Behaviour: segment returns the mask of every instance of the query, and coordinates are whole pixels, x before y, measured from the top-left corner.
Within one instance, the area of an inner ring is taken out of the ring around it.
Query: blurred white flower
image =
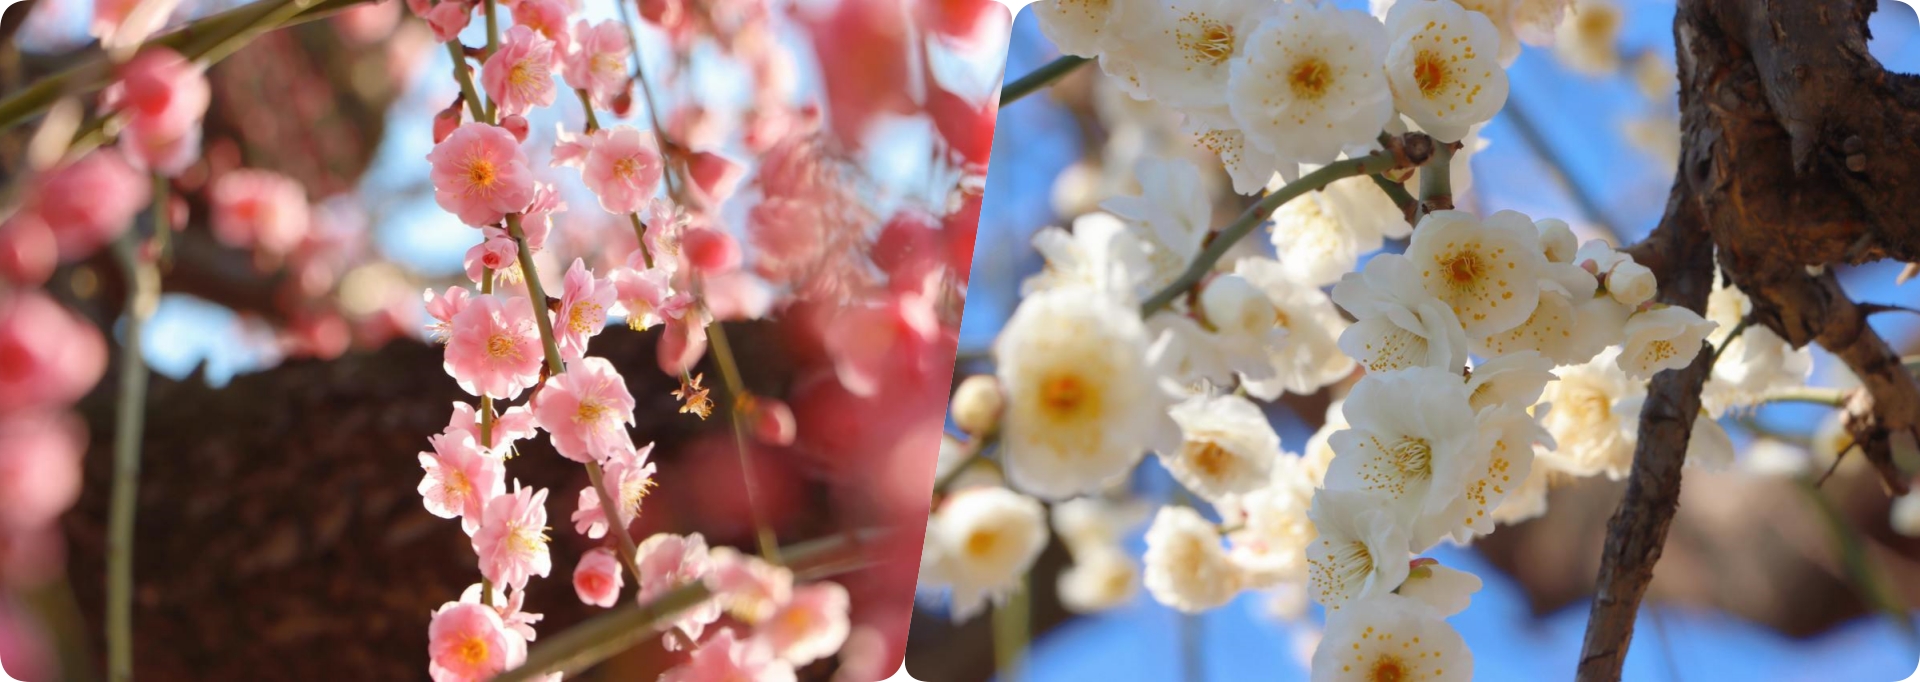
[[[1264,347],[1262,360],[1269,370],[1264,372],[1242,372],[1243,384],[1250,395],[1265,400],[1274,400],[1284,393],[1309,395],[1352,374],[1355,362],[1341,352],[1336,339],[1349,325],[1318,287],[1299,284],[1289,278],[1287,268],[1278,262],[1263,258],[1245,258],[1236,263],[1234,272],[1263,292],[1274,311],[1271,326],[1286,330],[1285,335]]]
[[[1031,244],[1046,262],[1043,270],[1029,278],[1022,285],[1022,295],[1066,287],[1084,287],[1114,294],[1123,298],[1135,297],[1147,272],[1147,246],[1116,217],[1103,213],[1089,213],[1076,218],[1071,232],[1057,227],[1047,227],[1035,232]]]
[[[1212,200],[1210,192],[1196,165],[1183,159],[1142,158],[1135,168],[1142,194],[1113,197],[1101,203],[1102,208],[1127,221],[1131,230],[1147,246],[1147,269],[1144,285],[1150,290],[1156,290],[1173,282],[1199,252],[1212,228]]]
[[[1139,569],[1131,558],[1117,548],[1075,554],[1073,564],[1059,574],[1057,585],[1059,598],[1063,606],[1073,613],[1090,614],[1124,605],[1132,599],[1140,588]]]
[[[1812,373],[1813,361],[1811,348],[1795,349],[1770,329],[1762,325],[1749,326],[1736,338],[1728,340],[1733,331],[1751,311],[1752,303],[1741,290],[1730,284],[1724,284],[1708,297],[1707,318],[1719,325],[1706,339],[1716,348],[1724,347],[1702,392],[1702,405],[1716,418],[1735,408],[1755,405],[1769,392],[1805,385]]]
[[[1226,605],[1241,589],[1241,577],[1222,546],[1217,528],[1192,509],[1184,506],[1167,506],[1160,509],[1146,535],[1145,570],[1144,584],[1157,601],[1186,613],[1195,613]]]
[[[1118,546],[1125,533],[1146,521],[1150,511],[1147,505],[1132,500],[1117,502],[1098,497],[1082,497],[1054,504],[1052,508],[1052,524],[1057,537],[1074,553],[1093,552]]]
[[[1890,523],[1893,530],[1901,535],[1909,537],[1920,537],[1920,494],[1910,493],[1896,498],[1892,505],[1890,515]]]
[[[1196,397],[1174,406],[1170,411],[1171,417],[1181,427],[1183,441],[1176,450],[1158,452],[1161,462],[1177,481],[1204,499],[1214,501],[1231,494],[1248,492],[1266,485],[1275,456],[1279,455],[1280,440],[1260,408],[1242,396],[1226,395],[1214,397]]]
[[[1005,488],[989,487],[964,490],[950,496],[930,518],[922,558],[920,582],[927,585],[944,585],[952,588],[951,614],[956,622],[967,620],[980,612],[989,598],[998,599],[1018,588],[1022,578],[1047,543],[1045,511],[1038,501]]]
[[[1620,70],[1620,56],[1617,43],[1624,20],[1624,9],[1612,0],[1576,0],[1568,16],[1558,26],[1554,52],[1562,64],[1572,71],[1593,76],[1608,75]]]
[[[1311,682],[1379,682],[1387,680],[1421,680],[1425,682],[1465,682],[1473,679],[1473,659],[1464,641],[1439,613],[1419,601],[1397,595],[1382,595],[1329,615],[1325,633],[1312,658]],[[1405,4],[1422,0],[1401,0]]]
[[[1560,367],[1557,371],[1560,379],[1548,384],[1540,401],[1545,410],[1536,407],[1535,414],[1557,443],[1557,449],[1540,457],[1558,469],[1577,476],[1589,476],[1603,473],[1616,480],[1624,478],[1630,466],[1638,416],[1637,406],[1645,390],[1645,384],[1630,380],[1614,361],[1615,350],[1608,350],[1586,363]]]
[[[1306,575],[1305,551],[1317,534],[1308,515],[1315,489],[1304,464],[1298,457],[1283,455],[1276,459],[1266,485],[1241,495],[1227,496],[1217,503],[1224,524],[1233,529],[1227,533],[1231,559],[1243,570],[1249,588],[1267,588],[1279,585],[1303,583]]]

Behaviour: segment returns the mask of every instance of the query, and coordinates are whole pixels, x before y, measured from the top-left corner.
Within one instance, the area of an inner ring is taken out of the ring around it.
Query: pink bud
[[[735,270],[740,266],[742,258],[738,245],[730,235],[721,231],[703,228],[688,230],[682,237],[682,246],[690,264],[708,276],[724,274]]]
[[[706,352],[707,336],[704,326],[688,324],[681,320],[668,320],[657,347],[658,361],[663,372],[670,375],[680,375],[692,368]]]
[[[53,231],[38,215],[29,211],[22,211],[4,223],[0,223],[0,279],[21,286],[36,286],[46,281],[53,271],[58,259],[57,243]]]
[[[754,438],[760,442],[779,447],[783,447],[792,444],[795,438],[797,428],[794,416],[789,406],[780,400],[769,398],[755,398],[752,417],[752,426]]]
[[[501,120],[500,125],[513,135],[517,141],[524,142],[527,137],[529,129],[528,121],[522,116],[518,115],[510,115],[505,117]]]
[[[630,113],[634,102],[631,92],[631,86],[629,88],[620,92],[614,99],[612,103],[612,112],[618,117],[625,117]]]
[[[435,117],[433,123],[433,138],[436,145],[444,141],[461,123],[461,113],[460,109],[464,100],[456,101],[454,105],[438,113]]]
[[[695,184],[707,196],[717,201],[724,200],[731,195],[744,173],[744,167],[722,156],[709,152],[698,152],[691,155],[688,160],[688,170]]]
[[[621,567],[613,553],[605,548],[596,548],[585,553],[576,567],[573,582],[577,595],[583,603],[603,607],[610,607],[617,603],[623,582]]]

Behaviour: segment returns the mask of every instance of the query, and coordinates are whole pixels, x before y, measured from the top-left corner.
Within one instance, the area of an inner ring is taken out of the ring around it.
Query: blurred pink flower
[[[478,556],[481,573],[494,584],[509,587],[516,591],[523,589],[531,575],[548,576],[552,567],[546,531],[547,514],[543,506],[549,491],[519,487],[517,482],[515,492],[497,495],[488,502],[479,530],[472,536],[472,546]]]
[[[556,341],[563,357],[569,360],[576,360],[585,356],[589,341],[604,329],[609,312],[616,304],[616,287],[610,280],[594,277],[582,259],[576,258],[565,274],[560,305],[556,321]]]
[[[665,327],[657,347],[657,357],[661,370],[670,375],[681,375],[691,369],[706,352],[707,344],[707,333],[704,324],[684,319],[670,319],[665,322]]]
[[[592,25],[582,19],[574,28],[575,47],[565,60],[563,74],[569,87],[587,91],[596,109],[612,109],[615,97],[630,88],[626,62],[631,51],[623,27],[615,20],[609,19]]]
[[[742,258],[741,250],[732,236],[721,230],[702,228],[688,230],[682,237],[681,245],[689,264],[705,276],[723,275],[739,269]]]
[[[481,82],[486,92],[498,105],[500,112],[506,115],[523,115],[533,108],[551,106],[557,96],[551,72],[555,62],[555,43],[526,25],[516,25],[508,30],[501,45],[482,65]]]
[[[532,401],[532,411],[536,424],[549,432],[555,450],[564,457],[584,463],[604,460],[619,452],[631,450],[632,445],[624,425],[634,425],[635,401],[617,370],[605,358],[587,357],[572,364],[568,372],[552,377]]]
[[[622,570],[619,561],[610,549],[596,548],[585,553],[577,565],[573,577],[573,584],[577,595],[583,603],[603,607],[612,607],[618,600],[623,583]]]
[[[926,107],[937,129],[949,147],[967,163],[986,164],[990,155],[997,115],[998,99],[990,96],[981,102],[975,103],[949,91],[936,87],[929,90]]]
[[[241,249],[255,249],[272,254],[284,254],[298,246],[308,233],[311,214],[305,189],[294,179],[274,172],[254,169],[240,169],[223,174],[214,182],[211,191],[212,225],[215,236],[224,244]]]
[[[657,469],[648,459],[654,444],[650,443],[638,449],[628,448],[614,453],[604,463],[603,479],[620,510],[620,527],[625,528],[639,513],[644,499],[653,486],[653,477]],[[596,489],[589,485],[580,492],[576,512],[569,518],[574,522],[576,531],[592,539],[602,538],[608,530],[607,518]]]
[[[724,201],[731,196],[745,173],[745,167],[720,155],[710,152],[698,152],[691,155],[688,160],[688,170],[694,185],[709,202],[716,203]]]
[[[78,500],[81,482],[81,462],[87,438],[83,425],[72,414],[50,411],[30,411],[0,414],[0,498],[7,502],[0,505],[0,535],[42,528],[52,523]]]
[[[58,263],[59,256],[58,245],[53,231],[36,211],[20,210],[0,225],[0,279],[18,286],[37,286],[47,281]]]
[[[737,640],[730,630],[721,630],[693,651],[687,662],[662,674],[658,682],[706,682],[716,680],[751,680],[755,682],[792,682],[796,677],[793,667],[784,661],[773,657],[766,648]]]
[[[777,399],[760,397],[755,398],[751,426],[753,437],[760,442],[778,447],[788,446],[794,442],[797,426],[791,408],[784,402]]]
[[[446,371],[469,393],[503,399],[511,399],[538,382],[544,355],[532,307],[525,297],[502,298],[495,295],[474,295],[465,308],[455,315],[444,361]]]
[[[835,4],[827,17],[812,21],[813,44],[820,67],[833,132],[840,141],[851,148],[860,148],[867,129],[882,113],[910,113],[916,108],[909,94],[910,65],[907,16],[895,0],[843,0]]]
[[[151,201],[151,182],[133,168],[116,149],[99,149],[71,164],[47,173],[29,199],[47,225],[53,229],[61,257],[69,262],[86,257],[127,230],[136,214]]]
[[[110,48],[137,45],[164,26],[176,7],[180,4],[180,0],[93,0],[93,17],[89,32]]]
[[[824,340],[841,382],[853,393],[870,396],[900,368],[918,368],[928,351],[937,342],[942,331],[930,297],[910,293],[895,296],[881,306],[854,306],[846,308],[825,330]]]
[[[473,14],[474,4],[465,0],[444,0],[421,15],[428,23],[437,41],[444,43],[457,39],[458,35],[470,22]]]
[[[791,570],[725,546],[711,549],[710,556],[712,568],[707,580],[718,601],[728,613],[744,623],[758,624],[786,606],[793,596],[794,580]]]
[[[638,545],[636,562],[641,575],[637,576],[638,596],[642,603],[653,601],[670,591],[707,578],[712,568],[706,543],[702,535],[695,533],[685,536],[661,533],[647,538]],[[674,625],[685,631],[689,637],[697,641],[706,627],[720,618],[722,608],[712,599],[682,613]],[[663,642],[671,651],[676,649],[675,638],[668,638]],[[726,678],[689,678],[697,680]]]
[[[520,212],[529,206],[535,195],[534,179],[524,154],[511,134],[503,129],[482,123],[467,123],[456,130],[434,148],[427,158],[432,165],[431,179],[435,189],[435,202],[470,226],[479,227],[499,223],[507,213]]]
[[[847,589],[833,582],[821,582],[796,587],[791,598],[781,609],[755,628],[754,637],[777,657],[795,666],[803,666],[837,652],[847,639],[850,630],[849,615],[850,601]]]
[[[118,70],[120,80],[103,92],[105,109],[124,112],[126,124],[119,138],[130,161],[168,176],[178,174],[199,157],[202,121],[210,102],[210,88],[203,69],[168,48],[158,47],[143,51]]]
[[[434,613],[429,628],[430,677],[436,682],[479,682],[520,663],[510,657],[510,639],[514,636],[507,632],[499,615],[494,609],[478,603],[449,602]]]
[[[464,259],[465,272],[470,280],[477,283],[482,281],[489,271],[495,274],[511,268],[517,264],[518,249],[516,241],[502,232],[495,234],[489,234],[484,241],[469,248]],[[489,228],[489,232],[495,231]]]
[[[516,25],[530,28],[556,45],[551,57],[554,66],[559,66],[564,58],[563,52],[572,40],[569,33],[568,15],[574,10],[561,0],[519,0],[512,3],[502,3],[510,6],[513,20]]]
[[[478,530],[488,501],[502,494],[505,488],[505,471],[503,461],[484,452],[469,433],[462,431],[451,431],[430,437],[432,452],[420,452],[419,459],[425,474],[417,489],[422,496],[426,510],[441,518],[461,518],[463,530],[470,534]]]
[[[39,290],[22,290],[9,295],[0,295],[0,414],[38,408],[63,408],[78,400],[98,383],[106,367],[106,343],[99,330]]]
[[[583,180],[599,199],[602,207],[610,213],[621,214],[639,211],[653,196],[662,176],[662,161],[651,135],[625,125],[608,129],[601,135],[594,136],[582,169]]]
[[[703,305],[714,320],[739,320],[760,319],[768,314],[774,302],[774,293],[765,282],[745,271],[737,270],[721,275],[709,277],[703,281]]]

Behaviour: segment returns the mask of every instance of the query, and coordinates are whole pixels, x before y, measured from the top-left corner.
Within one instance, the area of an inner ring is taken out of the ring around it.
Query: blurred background
[[[420,505],[418,452],[445,426],[452,402],[472,402],[441,369],[441,349],[427,340],[422,290],[468,285],[463,261],[480,234],[434,204],[425,157],[434,144],[433,118],[458,96],[448,53],[402,0],[327,0],[301,26],[264,35],[214,68],[201,159],[174,181],[175,215],[159,308],[148,325],[145,358],[156,374],[148,398],[135,562],[135,663],[142,679],[425,679],[428,613],[478,579],[473,552],[457,523],[431,517]],[[803,669],[801,679],[878,679],[898,665],[992,129],[1008,16],[988,0],[834,0],[669,4],[706,22],[712,12],[765,12],[777,58],[769,75],[710,33],[671,37],[652,21],[668,3],[580,0],[577,17],[593,22],[632,16],[657,112],[636,87],[624,112],[600,120],[644,127],[655,113],[676,141],[736,165],[732,197],[709,197],[714,225],[737,236],[752,272],[727,283],[752,319],[727,323],[750,391],[791,404],[798,436],[790,446],[749,445],[758,496],[782,543],[844,535],[861,538],[859,570],[835,578],[852,592],[854,633],[840,656]],[[100,669],[103,560],[124,283],[107,254],[44,264],[44,291],[103,334],[114,358],[99,385],[70,411],[85,423],[77,504],[51,528],[0,529],[0,660],[21,679],[94,679]],[[678,380],[655,367],[657,331],[630,332],[617,320],[592,346],[625,374],[639,403],[636,443],[654,442],[659,474],[634,534],[702,532],[713,545],[752,546],[754,529],[728,419],[676,414]],[[757,163],[773,151],[834,175],[857,208],[812,228],[846,251],[822,256],[847,269],[829,290],[761,269],[747,213],[761,200]],[[573,170],[547,167],[558,127],[579,132],[585,113],[564,89],[556,105],[529,115],[531,165],[569,204],[537,260],[549,293],[576,256],[602,272],[635,248],[625,217],[604,213]],[[277,171],[304,188],[313,219],[290,253],[270,253],[226,243],[207,226],[209,185],[239,167]],[[568,577],[588,542],[565,522],[586,476],[541,441],[508,464],[509,476],[552,491],[553,575],[533,582],[526,604],[545,639],[594,614],[575,597]],[[89,34],[93,2],[27,0],[8,10],[0,38],[0,99],[100,52]],[[648,679],[679,659],[647,644],[584,678]],[[7,225],[0,225],[0,299],[32,289]],[[0,184],[18,171],[32,123],[0,133]],[[183,0],[167,20],[173,27],[246,4],[240,0]],[[0,319],[8,343],[62,343],[16,319]],[[854,323],[871,336],[859,348],[827,339],[827,328]],[[861,388],[843,376],[882,367],[879,385]],[[486,44],[485,23],[476,19],[461,36],[466,45]],[[0,449],[70,445],[6,440]]]
[[[1835,451],[1832,408],[1771,404],[1723,419],[1743,459],[1733,472],[1686,474],[1682,503],[1632,642],[1624,680],[1904,680],[1914,672],[1920,653],[1914,615],[1920,607],[1920,541],[1893,531],[1888,497],[1859,457],[1851,458],[1816,492],[1791,477],[1824,471]],[[1503,209],[1568,220],[1580,237],[1630,245],[1654,227],[1663,212],[1680,146],[1672,27],[1674,4],[1657,0],[1578,1],[1557,48],[1527,48],[1509,71],[1512,91],[1504,111],[1479,133],[1486,146],[1472,158],[1471,186],[1455,195],[1462,208],[1484,214]],[[1044,264],[1028,240],[1041,227],[1066,224],[1107,196],[1130,193],[1133,162],[1145,154],[1185,154],[1217,178],[1216,222],[1231,221],[1248,199],[1231,195],[1217,160],[1190,146],[1171,114],[1128,99],[1091,65],[1000,112],[955,377],[993,372],[988,347],[1018,302],[1020,283]],[[1030,575],[1031,646],[1023,673],[1035,680],[1304,680],[1322,616],[1316,605],[1300,623],[1278,617],[1306,596],[1248,593],[1222,609],[1186,617],[1140,591],[1123,607],[1089,616],[1069,613],[1056,597],[1056,581],[1070,558],[1056,539]],[[1450,619],[1474,653],[1476,680],[1570,679],[1577,663],[1605,528],[1625,484],[1595,478],[1555,488],[1546,517],[1501,530],[1469,549],[1443,545],[1431,556],[1486,580],[1467,612]],[[951,623],[941,593],[922,593],[912,625],[908,664],[916,677],[932,681],[989,679],[994,673],[992,618]],[[1920,73],[1920,22],[1908,4],[1884,1],[1872,19],[1872,53],[1893,72]],[[1298,453],[1325,418],[1325,393],[1317,397],[1285,396],[1269,413],[1286,451]],[[1920,283],[1896,287],[1897,262],[1845,270],[1840,279],[1856,300],[1914,304]],[[1059,56],[1028,11],[1015,19],[1006,62],[1009,81]],[[1133,495],[1155,504],[1171,501],[1180,488],[1149,456],[1129,484]],[[1920,352],[1920,316],[1880,315],[1871,322],[1903,356]],[[1854,381],[1841,363],[1815,348],[1812,385],[1849,387]],[[1128,549],[1138,560],[1144,524],[1131,531]],[[1896,456],[1913,462],[1910,440]],[[1338,5],[1365,10],[1367,3],[1342,0]]]

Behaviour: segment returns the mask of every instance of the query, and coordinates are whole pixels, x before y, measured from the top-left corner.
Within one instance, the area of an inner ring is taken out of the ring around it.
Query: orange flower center
[[[1451,71],[1442,56],[1434,52],[1422,50],[1416,57],[1414,68],[1415,81],[1423,96],[1430,98],[1438,96],[1451,80]]]
[[[1295,97],[1304,100],[1317,100],[1326,94],[1332,83],[1332,71],[1330,66],[1323,58],[1311,57],[1297,63],[1288,75],[1288,82]]]

